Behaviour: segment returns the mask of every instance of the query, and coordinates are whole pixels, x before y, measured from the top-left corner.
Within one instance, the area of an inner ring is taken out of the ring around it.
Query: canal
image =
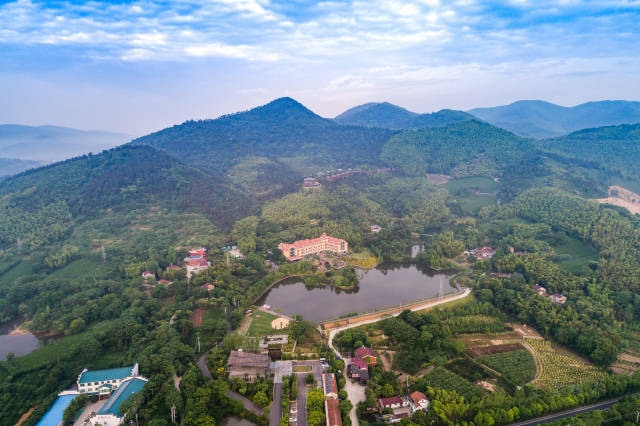
[[[334,318],[355,312],[360,313],[451,293],[456,290],[449,285],[450,275],[445,272],[426,269],[410,264],[383,264],[374,269],[358,271],[361,283],[352,291],[342,291],[329,286],[308,288],[300,278],[294,277],[283,281],[275,286],[258,301],[259,305],[266,304],[290,316],[300,314],[306,319],[315,322]]]

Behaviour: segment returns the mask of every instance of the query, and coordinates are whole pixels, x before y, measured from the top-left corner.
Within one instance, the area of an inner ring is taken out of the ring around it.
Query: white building
[[[121,385],[124,381],[134,378],[138,378],[139,374],[139,367],[137,363],[134,366],[110,369],[98,370],[91,371],[84,369],[77,378],[77,387],[79,393],[86,393],[91,395],[108,396]]]

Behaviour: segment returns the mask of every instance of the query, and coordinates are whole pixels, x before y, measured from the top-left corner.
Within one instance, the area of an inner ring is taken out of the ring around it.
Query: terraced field
[[[534,358],[528,350],[524,349],[520,349],[512,351],[480,356],[477,360],[502,374],[504,377],[514,385],[523,385],[533,379],[536,373],[536,367]]]

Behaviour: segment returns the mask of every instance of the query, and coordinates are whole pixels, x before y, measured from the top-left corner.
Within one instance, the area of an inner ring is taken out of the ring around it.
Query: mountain
[[[86,155],[21,173],[0,182],[0,247],[12,244],[19,238],[26,247],[36,247],[67,238],[79,224],[87,221],[104,219],[110,217],[111,224],[100,231],[110,235],[118,235],[125,232],[124,220],[131,212],[158,208],[167,212],[190,212],[202,214],[218,226],[230,226],[239,211],[248,212],[251,208],[247,200],[228,188],[222,180],[193,167],[184,164],[163,152],[148,146],[136,146],[127,145],[94,155]]]
[[[581,162],[589,162],[596,165],[600,168],[630,178],[640,180],[640,165],[638,161],[640,157],[640,124],[622,125],[585,129],[557,138],[540,141],[539,146],[547,152],[558,154],[566,158]]]
[[[380,103],[369,103],[354,107],[346,111],[333,119],[340,124],[393,129],[411,129],[440,126],[460,121],[474,119],[474,117],[464,112],[445,109],[429,114],[419,114],[405,109],[387,102]]]
[[[559,136],[582,129],[622,124],[632,124],[640,122],[640,102],[620,101],[608,101],[590,102],[572,107],[565,107],[538,100],[521,100],[509,105],[485,108],[478,108],[467,111],[471,114],[496,126],[504,128],[524,137],[546,138]]]
[[[378,154],[386,140],[395,132],[383,129],[371,129],[355,126],[343,126],[317,115],[291,98],[279,98],[265,105],[244,112],[223,116],[217,119],[186,122],[134,140],[132,145],[149,145],[165,151],[188,164],[192,164],[219,175],[228,175],[242,180],[239,184],[255,194],[254,190],[265,197],[273,193],[269,187],[277,191],[286,186],[299,183],[300,177],[311,172],[368,163],[379,164]],[[254,174],[248,177],[244,172],[250,170]]]
[[[436,173],[444,173],[456,176],[486,175],[495,176],[508,165],[518,161],[533,151],[529,141],[512,133],[485,123],[472,120],[436,127],[414,130],[407,130],[392,137],[384,146],[382,152],[382,159],[390,166],[411,174]]]
[[[23,160],[12,158],[0,158],[0,178],[12,175],[23,171],[29,169],[37,167],[43,164],[42,162],[30,160]]]
[[[99,131],[87,131],[70,128],[54,126],[30,126],[11,124],[0,125],[0,157],[51,162],[58,161],[92,152],[95,153],[124,143],[131,138],[124,134]]]

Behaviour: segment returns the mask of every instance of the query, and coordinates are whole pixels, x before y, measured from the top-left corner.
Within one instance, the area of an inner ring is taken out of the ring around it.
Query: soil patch
[[[627,353],[622,353],[617,356],[618,360],[625,361],[632,363],[635,363],[640,364],[640,358]]]
[[[197,308],[195,308],[189,317],[189,321],[193,324],[194,327],[201,327],[203,324],[204,314],[204,310]]]
[[[608,192],[609,197],[596,200],[602,204],[609,204],[625,208],[632,214],[640,214],[640,195],[619,186],[610,186]]]
[[[38,406],[39,405],[36,405],[23,414],[15,425],[15,426],[19,426],[26,421],[31,414]]]
[[[475,384],[490,392],[495,392],[496,390],[496,385],[486,381],[479,381]]]
[[[501,353],[514,351],[524,349],[524,347],[519,343],[515,344],[503,344],[488,346],[474,348],[466,350],[466,353],[470,355],[473,359],[474,358],[485,355],[491,355]]]
[[[543,340],[543,338],[535,329],[525,326],[517,324],[506,324],[509,326],[517,333],[526,338],[534,339]]]
[[[271,322],[271,327],[276,330],[284,329],[284,328],[288,327],[290,321],[284,318],[277,318]]]

